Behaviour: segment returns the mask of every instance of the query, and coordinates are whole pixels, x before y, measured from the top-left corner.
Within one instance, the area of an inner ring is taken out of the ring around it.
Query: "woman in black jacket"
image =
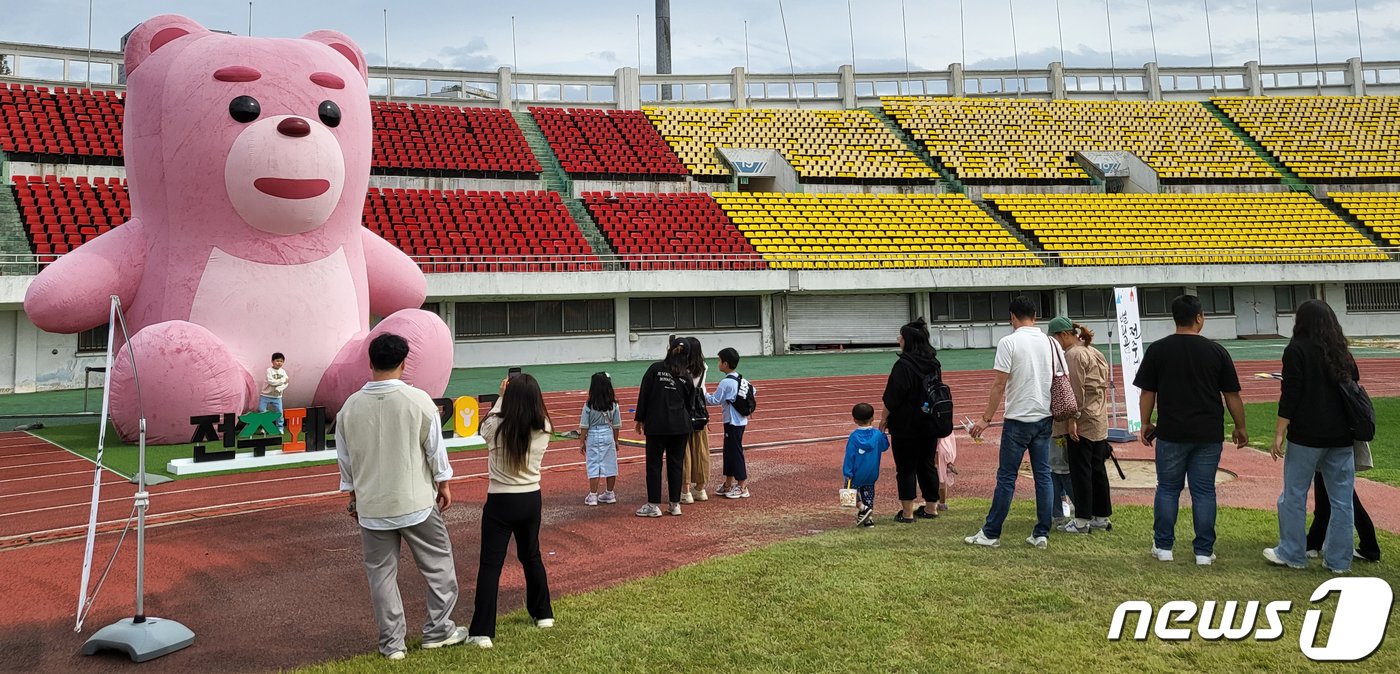
[[[1337,573],[1349,571],[1353,555],[1354,438],[1347,421],[1346,404],[1339,389],[1339,382],[1359,379],[1359,373],[1340,326],[1330,306],[1319,300],[1309,300],[1297,308],[1292,338],[1282,357],[1282,386],[1275,437],[1271,453],[1275,460],[1284,455],[1284,486],[1278,502],[1279,544],[1262,552],[1269,563],[1297,568],[1306,568],[1306,499],[1315,474],[1320,472],[1332,507],[1322,554],[1325,567]]]
[[[694,389],[689,379],[687,345],[684,338],[672,337],[664,360],[653,363],[644,374],[640,386],[635,416],[636,431],[645,437],[647,502],[635,514],[641,517],[660,517],[661,466],[664,456],[666,467],[670,515],[681,516],[680,498],[683,475],[683,464],[687,443],[693,430],[688,403]]]
[[[885,409],[881,428],[891,434],[891,448],[896,467],[896,482],[902,509],[895,516],[895,522],[911,523],[917,518],[931,519],[937,517],[936,511],[929,511],[926,505],[915,510],[913,506],[917,491],[921,491],[926,503],[938,500],[939,484],[935,463],[936,438],[931,417],[921,410],[926,399],[923,382],[926,376],[942,369],[930,341],[930,334],[926,322],[920,318],[901,327],[898,342],[902,350],[891,371],[882,397]]]

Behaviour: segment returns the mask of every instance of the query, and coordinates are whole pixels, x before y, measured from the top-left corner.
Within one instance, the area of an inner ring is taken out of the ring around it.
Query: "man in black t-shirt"
[[[1227,406],[1234,422],[1233,441],[1240,448],[1247,444],[1244,408],[1239,393],[1241,387],[1231,356],[1222,346],[1200,335],[1205,321],[1200,302],[1196,296],[1182,295],[1171,303],[1177,332],[1152,344],[1144,355],[1133,385],[1141,389],[1142,443],[1151,447],[1156,440],[1157,489],[1154,504],[1154,544],[1150,554],[1160,561],[1171,562],[1180,493],[1189,479],[1195,536],[1193,546],[1197,565],[1210,565],[1214,560],[1216,505],[1215,478],[1222,452],[1224,411]],[[1152,423],[1153,408],[1158,408],[1157,425]]]

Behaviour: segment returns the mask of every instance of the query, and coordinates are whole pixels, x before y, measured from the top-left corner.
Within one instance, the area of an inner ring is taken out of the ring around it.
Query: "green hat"
[[[1069,318],[1062,316],[1057,316],[1048,323],[1048,332],[1052,334],[1069,331],[1073,331],[1073,323]]]

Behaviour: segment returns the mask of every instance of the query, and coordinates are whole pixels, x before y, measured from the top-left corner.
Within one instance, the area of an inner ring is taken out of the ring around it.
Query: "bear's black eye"
[[[333,128],[339,125],[341,118],[341,110],[335,102],[327,100],[322,102],[318,108],[319,119],[327,126]]]
[[[255,98],[245,95],[237,97],[230,102],[229,107],[229,114],[236,121],[240,123],[248,123],[257,119],[261,111],[259,102]]]

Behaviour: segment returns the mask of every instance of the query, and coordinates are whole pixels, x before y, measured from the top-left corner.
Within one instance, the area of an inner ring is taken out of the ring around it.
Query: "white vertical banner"
[[[1138,300],[1135,287],[1114,288],[1117,330],[1121,356],[1122,383],[1126,407],[1129,433],[1137,433],[1141,427],[1140,391],[1133,383],[1144,353]]]

